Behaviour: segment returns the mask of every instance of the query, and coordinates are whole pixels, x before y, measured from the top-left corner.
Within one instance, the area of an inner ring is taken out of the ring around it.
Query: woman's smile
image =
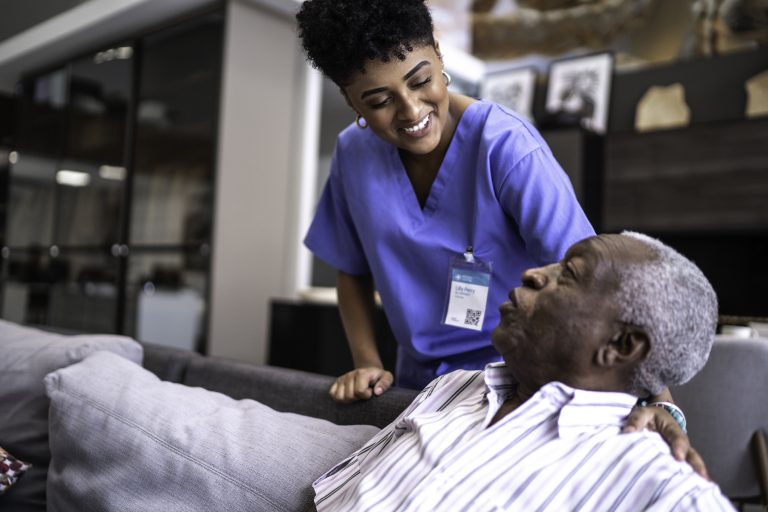
[[[364,71],[354,74],[351,83],[342,88],[349,105],[363,117],[371,130],[382,139],[415,156],[434,155],[436,150],[440,161],[450,141],[457,121],[451,117],[450,98],[444,78],[438,48],[431,45],[421,45],[407,53],[403,60],[373,61],[367,63]]]
[[[430,112],[420,120],[417,124],[407,127],[402,128],[402,131],[406,133],[409,137],[419,138],[423,137],[429,134],[431,130],[432,124],[431,119],[433,114]]]

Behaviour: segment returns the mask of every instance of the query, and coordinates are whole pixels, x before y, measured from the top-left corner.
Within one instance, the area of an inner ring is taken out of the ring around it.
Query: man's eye
[[[569,264],[562,264],[562,268],[561,277],[569,278],[575,278],[575,273]]]

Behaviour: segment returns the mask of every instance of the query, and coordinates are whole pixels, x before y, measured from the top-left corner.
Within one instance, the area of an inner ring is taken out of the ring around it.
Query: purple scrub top
[[[499,321],[498,308],[512,288],[519,286],[523,270],[558,261],[572,244],[595,233],[576,199],[570,181],[537,131],[520,116],[494,103],[479,101],[470,105],[463,114],[422,210],[396,148],[371,132],[352,125],[339,134],[331,165],[331,171],[304,243],[315,255],[340,271],[355,275],[371,273],[399,347],[400,358],[426,364],[447,360],[455,363],[435,366],[437,375],[464,366],[475,368],[497,357],[490,343],[490,334]],[[487,308],[482,331],[473,331],[442,324],[449,284],[449,259],[462,254],[471,245],[476,258],[493,265]],[[488,354],[479,361],[477,354]]]

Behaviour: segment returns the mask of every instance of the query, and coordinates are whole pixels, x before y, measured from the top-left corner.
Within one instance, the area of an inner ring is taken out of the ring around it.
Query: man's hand
[[[646,429],[652,431],[658,432],[668,444],[675,459],[682,461],[686,460],[698,474],[709,480],[709,478],[704,461],[698,453],[690,444],[690,440],[672,416],[665,409],[658,407],[635,407],[628,417],[622,432],[629,433]]]
[[[389,389],[393,383],[393,374],[386,370],[376,367],[366,367],[353,370],[339,377],[330,388],[329,393],[333,400],[340,403],[350,403],[359,400],[367,400],[374,396],[379,396]]]

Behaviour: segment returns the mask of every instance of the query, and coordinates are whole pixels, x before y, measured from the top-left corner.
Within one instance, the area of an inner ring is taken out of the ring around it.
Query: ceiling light
[[[126,47],[121,47],[117,48],[116,52],[117,58],[122,59],[128,59],[132,57],[133,53],[133,48],[129,46],[124,46]]]
[[[83,187],[89,185],[91,177],[89,173],[71,170],[59,170],[56,174],[56,182],[60,185],[76,187]]]
[[[119,166],[101,165],[98,171],[99,175],[102,179],[109,180],[124,181],[126,174],[126,168]]]
[[[125,47],[112,48],[96,53],[94,57],[94,63],[99,64],[117,59],[123,60],[130,59],[133,55],[133,48],[129,46],[123,46]]]

